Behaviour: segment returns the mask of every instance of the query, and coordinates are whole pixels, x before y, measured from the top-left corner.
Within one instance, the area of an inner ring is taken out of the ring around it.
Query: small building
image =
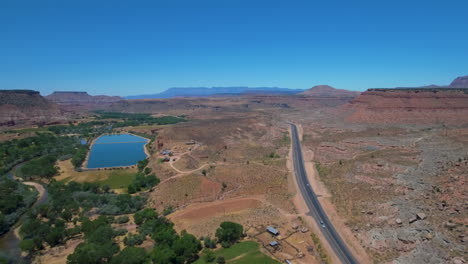
[[[267,229],[268,232],[275,236],[279,235],[279,231],[276,229],[270,226],[268,226]]]
[[[169,155],[173,153],[169,150],[165,150],[160,153],[163,155]]]
[[[170,160],[170,158],[169,157],[165,157],[161,160],[164,162],[169,162]]]
[[[289,260],[285,260],[285,261],[287,264],[291,264],[293,263]]]
[[[273,241],[269,243],[270,246],[274,248],[275,248],[279,246],[279,242],[277,241]]]

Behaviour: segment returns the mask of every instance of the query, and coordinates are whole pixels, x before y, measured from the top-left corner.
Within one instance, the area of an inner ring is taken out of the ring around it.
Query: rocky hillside
[[[57,91],[45,97],[52,102],[62,105],[69,106],[78,106],[89,107],[93,108],[95,106],[117,102],[123,100],[121,97],[115,96],[107,96],[103,95],[93,96],[90,95],[86,92],[75,92],[61,91]]]
[[[468,89],[427,88],[409,89],[370,89],[359,96],[341,109],[347,114],[347,121],[362,123],[397,123],[420,124],[450,124],[459,125],[468,124]]]
[[[306,96],[325,97],[330,97],[349,98],[354,98],[358,96],[359,96],[360,92],[334,88],[328,85],[317,85],[299,94],[300,95]]]
[[[31,90],[0,90],[0,127],[4,127],[25,124],[48,124],[59,123],[65,121],[64,112],[59,107],[59,106],[47,100],[41,96],[39,92]]]
[[[464,76],[458,77],[448,86],[451,88],[468,88],[468,75]]]

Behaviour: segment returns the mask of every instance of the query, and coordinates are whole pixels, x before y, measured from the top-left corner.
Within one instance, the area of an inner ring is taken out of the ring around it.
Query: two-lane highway
[[[304,199],[310,211],[311,216],[315,219],[324,236],[331,246],[342,263],[346,263],[353,264],[358,263],[349,250],[333,226],[319,202],[316,195],[313,191],[308,180],[306,171],[304,166],[304,162],[299,138],[296,125],[291,123],[292,143],[293,157],[294,169],[298,185]]]

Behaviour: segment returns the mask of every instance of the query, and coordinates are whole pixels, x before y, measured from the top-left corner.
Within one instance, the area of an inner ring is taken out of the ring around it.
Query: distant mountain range
[[[216,96],[237,95],[250,93],[265,94],[295,94],[305,91],[302,89],[295,89],[272,87],[207,87],[193,87],[179,88],[170,88],[167,90],[160,93],[153,94],[137,95],[123,97],[126,99],[149,99],[162,98],[185,97],[193,97]]]
[[[464,75],[466,76],[462,76],[458,77],[452,81],[449,85],[437,85],[433,84],[424,86],[416,87],[396,87],[399,88],[433,88],[431,89],[438,88],[468,88],[468,75]]]

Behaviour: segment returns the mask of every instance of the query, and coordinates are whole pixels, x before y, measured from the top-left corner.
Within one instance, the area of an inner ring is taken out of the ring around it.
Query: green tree
[[[132,233],[128,234],[124,239],[124,244],[127,246],[131,246],[140,245],[144,242],[145,236],[141,234],[131,234]]]
[[[129,185],[127,189],[127,191],[129,194],[133,194],[137,192],[137,189],[133,183]]]
[[[147,158],[146,159],[139,161],[138,160],[137,166],[139,171],[141,171],[148,165],[149,161]]]
[[[228,247],[235,243],[236,242],[242,237],[243,233],[243,229],[242,225],[236,223],[230,222],[223,222],[219,225],[221,226],[216,231],[216,238],[217,236],[219,242],[224,246],[222,247]]]
[[[52,247],[53,247],[61,243],[64,237],[65,233],[65,228],[61,227],[54,227],[56,228],[52,228],[50,232],[45,236],[45,241]]]
[[[29,254],[33,252],[35,248],[35,244],[33,240],[31,239],[27,239],[20,241],[19,246],[19,247],[21,250],[21,251],[29,253]]]
[[[90,264],[99,264],[109,262],[113,255],[118,252],[119,249],[118,246],[110,242],[103,244],[89,243],[85,242],[78,245],[74,252],[67,257],[67,264],[84,264],[82,263]]]
[[[152,169],[148,167],[147,166],[144,170],[144,174],[147,175],[151,173]]]
[[[181,237],[175,241],[172,247],[177,256],[178,263],[186,263],[186,262],[190,263],[197,259],[198,255],[197,254],[202,248],[200,241],[194,236],[190,234],[189,235],[184,229],[181,233]]]
[[[226,262],[224,257],[222,256],[218,256],[216,260],[216,263],[219,264],[225,264]]]
[[[146,221],[149,220],[158,218],[158,214],[157,213],[154,209],[148,208],[147,208],[135,213],[134,218],[136,224],[139,225],[140,225]]]
[[[147,262],[148,256],[146,252],[143,248],[133,247],[127,247],[124,249],[118,254],[112,258],[111,264],[143,264]]]
[[[175,253],[169,246],[165,245],[161,244],[163,245],[157,245],[153,250],[151,253],[151,258],[153,262],[153,264],[163,264],[174,263],[176,257]]]
[[[207,236],[208,237],[205,237],[203,241],[204,241],[204,246],[207,248],[215,248],[216,246],[216,241],[212,240],[211,238]]]
[[[204,260],[209,263],[213,262],[215,259],[215,255],[212,250],[205,250]]]

